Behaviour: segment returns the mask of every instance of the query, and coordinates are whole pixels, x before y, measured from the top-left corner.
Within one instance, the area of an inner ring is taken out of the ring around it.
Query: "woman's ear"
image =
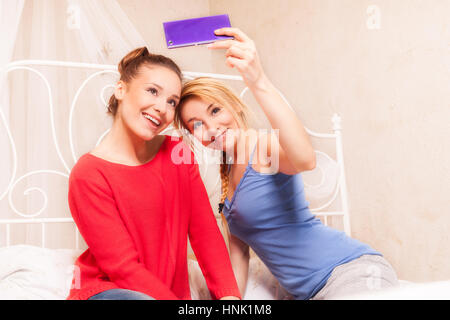
[[[125,85],[125,83],[121,80],[119,81],[118,81],[115,87],[115,89],[114,94],[117,100],[122,100],[126,90]]]

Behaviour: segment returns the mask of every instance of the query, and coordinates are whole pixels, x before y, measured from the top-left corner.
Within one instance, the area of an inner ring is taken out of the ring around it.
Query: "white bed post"
[[[338,114],[334,114],[332,118],[334,135],[336,135],[336,153],[337,161],[339,165],[339,179],[340,193],[342,205],[342,209],[344,214],[343,219],[344,230],[349,237],[351,234],[351,230],[349,213],[349,209],[347,191],[346,180],[344,166],[343,146],[342,141],[342,133],[341,118]]]

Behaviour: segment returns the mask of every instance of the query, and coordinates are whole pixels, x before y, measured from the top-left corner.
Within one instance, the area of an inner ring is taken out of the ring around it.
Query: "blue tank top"
[[[231,233],[249,245],[285,289],[296,299],[308,299],[314,296],[325,284],[331,273],[336,266],[349,262],[365,254],[382,255],[366,244],[349,237],[343,232],[323,225],[320,219],[314,216],[309,209],[308,204],[305,198],[303,181],[301,174],[289,175],[281,173],[273,174],[265,174],[255,171],[252,167],[254,148],[243,176],[238,185],[231,200],[225,199],[223,211]]]

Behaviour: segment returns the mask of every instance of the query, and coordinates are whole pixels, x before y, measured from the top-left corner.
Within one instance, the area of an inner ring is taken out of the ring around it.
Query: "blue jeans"
[[[99,293],[95,295],[90,297],[88,300],[155,300],[155,299],[143,293],[136,291],[125,289],[111,289]]]

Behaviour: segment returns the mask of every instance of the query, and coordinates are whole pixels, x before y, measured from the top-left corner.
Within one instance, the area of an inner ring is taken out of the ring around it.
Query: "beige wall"
[[[239,27],[255,40],[266,72],[290,101],[307,127],[316,131],[330,131],[329,120],[334,111],[343,117],[344,149],[353,236],[371,245],[383,253],[396,269],[400,278],[415,281],[450,279],[450,196],[450,147],[449,139],[450,99],[449,82],[450,78],[449,23],[450,1],[432,1],[400,0],[391,1],[335,0],[246,0],[210,0],[211,14],[229,13],[233,26]],[[367,12],[369,5],[376,5],[380,12],[379,29],[370,29],[377,24],[373,11]],[[213,59],[218,71],[226,71],[221,54],[214,54]]]

